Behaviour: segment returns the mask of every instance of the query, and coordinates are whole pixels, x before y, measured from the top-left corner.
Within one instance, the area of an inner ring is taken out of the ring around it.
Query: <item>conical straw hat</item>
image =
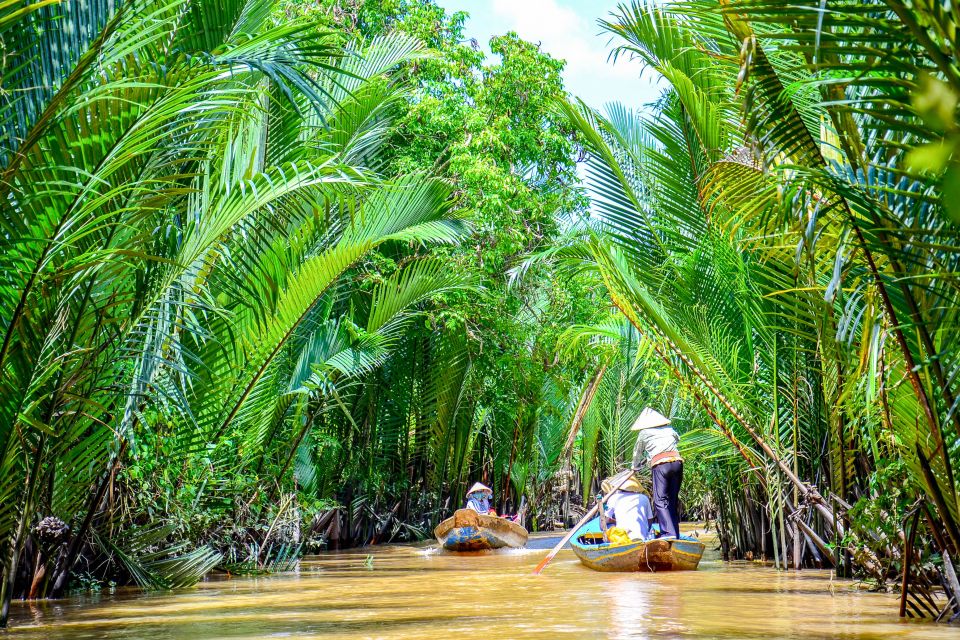
[[[491,495],[493,494],[492,490],[488,487],[477,481],[467,492],[468,495],[478,491],[487,493]]]
[[[642,410],[640,415],[631,427],[632,430],[637,431],[663,426],[671,424],[670,420],[654,409],[648,407]]]
[[[641,493],[645,490],[635,474],[631,474],[630,478],[618,489],[621,491],[635,493]],[[604,495],[610,494],[618,482],[623,476],[619,474],[604,479],[601,484],[601,489]]]

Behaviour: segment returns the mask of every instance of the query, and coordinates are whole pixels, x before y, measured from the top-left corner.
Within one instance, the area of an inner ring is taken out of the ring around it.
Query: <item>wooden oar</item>
[[[532,573],[538,576],[546,566],[560,550],[586,522],[598,512],[607,498],[618,490],[633,475],[634,471],[630,469],[623,472],[624,475],[611,491],[595,504],[585,515],[563,538],[546,556],[537,566]]]

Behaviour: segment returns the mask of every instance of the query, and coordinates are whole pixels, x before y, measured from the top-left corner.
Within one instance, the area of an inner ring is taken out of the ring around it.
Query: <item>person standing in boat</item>
[[[496,512],[491,508],[490,503],[493,496],[492,489],[477,481],[470,489],[467,494],[467,502],[464,508],[473,510],[483,515],[497,516]]]
[[[613,477],[602,480],[601,489],[606,498],[604,516],[609,520],[614,520],[617,528],[625,530],[631,540],[646,540],[651,538],[650,525],[654,516],[650,501],[635,474],[631,474],[630,478],[617,490],[611,494],[617,478]]]
[[[679,495],[683,473],[683,462],[678,450],[679,436],[670,425],[671,421],[653,408],[646,407],[632,426],[632,430],[639,431],[633,457],[633,469],[637,471],[644,460],[650,466],[653,486],[653,505],[662,535],[668,537],[679,537]]]

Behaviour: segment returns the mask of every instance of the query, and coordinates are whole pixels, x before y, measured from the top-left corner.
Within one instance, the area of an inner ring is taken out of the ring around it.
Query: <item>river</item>
[[[492,640],[502,638],[754,638],[930,639],[960,637],[956,628],[898,620],[896,595],[866,592],[853,582],[833,579],[829,571],[780,572],[750,562],[724,563],[709,549],[698,571],[654,574],[600,574],[582,567],[570,550],[562,551],[541,576],[530,575],[544,550],[513,550],[466,556],[448,554],[432,548],[399,545],[329,554],[304,559],[298,571],[264,577],[217,577],[181,592],[145,594],[131,589],[40,604],[15,603],[10,631],[0,634],[12,639],[55,638],[69,640],[90,638],[159,639],[323,638],[328,639],[403,638]]]

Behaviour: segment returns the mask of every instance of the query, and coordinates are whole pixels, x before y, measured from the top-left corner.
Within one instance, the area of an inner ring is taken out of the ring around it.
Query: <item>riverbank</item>
[[[182,592],[146,594],[130,590],[35,605],[17,603],[8,637],[29,640],[54,637],[63,639],[120,638],[133,640],[291,637],[336,639],[377,638],[445,639],[479,634],[507,638],[771,638],[918,639],[956,638],[956,628],[899,620],[896,616],[896,595],[865,592],[855,582],[835,579],[830,571],[781,572],[749,562],[723,563],[711,548],[697,572],[665,574],[599,574],[583,568],[569,550],[562,551],[541,577],[529,573],[544,552],[540,550],[521,550],[462,556],[438,552],[436,548],[400,545],[326,554],[305,559],[298,571],[256,578],[214,578]]]

